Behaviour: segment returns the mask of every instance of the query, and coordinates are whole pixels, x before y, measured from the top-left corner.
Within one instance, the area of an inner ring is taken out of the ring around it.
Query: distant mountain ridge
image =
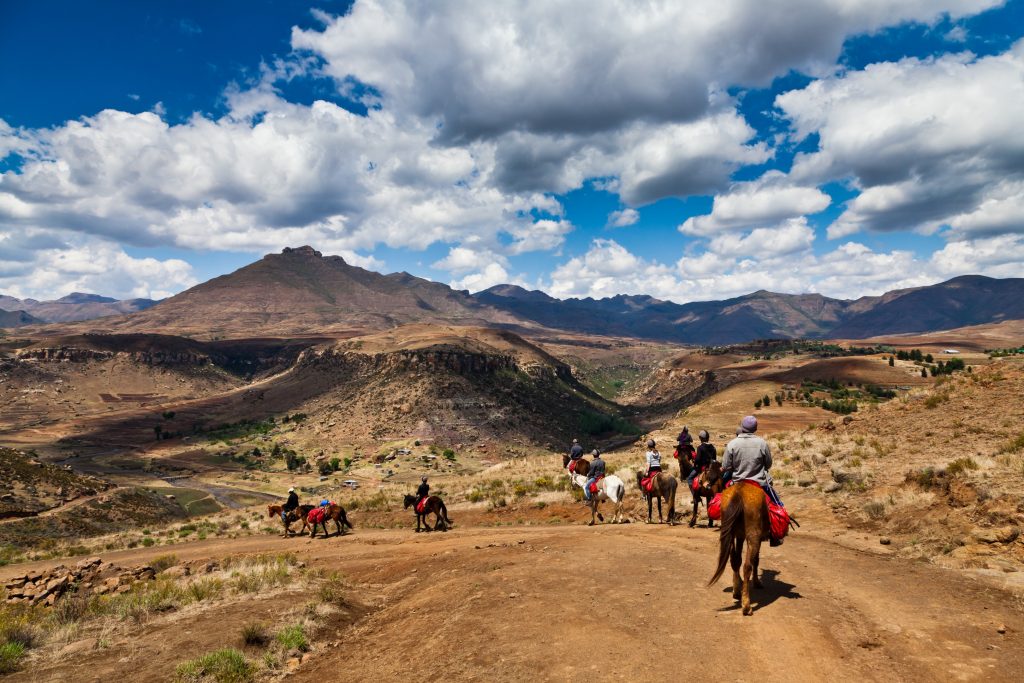
[[[622,295],[601,299],[561,299],[505,283],[474,294],[405,273],[381,274],[348,264],[339,256],[325,256],[311,247],[288,248],[133,313],[65,327],[60,333],[92,331],[119,333],[138,332],[196,336],[207,338],[247,337],[350,336],[414,323],[509,327],[528,334],[540,328],[597,335],[618,336],[701,345],[723,345],[763,338],[864,338],[886,334],[930,332],[1013,319],[1024,319],[1024,278],[996,279],[978,275],[961,276],[938,284],[845,301],[816,294],[782,294],[763,290],[724,300],[678,304],[645,295]],[[92,295],[73,294],[55,302],[13,301],[35,318],[55,320],[48,307],[115,307],[127,304]]]
[[[0,294],[0,309],[7,311],[23,311],[31,317],[21,322],[3,322],[0,327],[11,327],[50,322],[71,322],[89,320],[109,316],[117,316],[144,310],[156,304],[154,300],[142,298],[123,300],[92,294],[74,292],[56,300],[40,301],[33,299],[20,299]]]
[[[978,275],[968,275],[930,286],[888,292],[880,296],[846,300],[833,299],[819,294],[780,294],[763,290],[732,299],[678,304],[659,300],[647,295],[558,300],[540,291],[529,291],[514,285],[499,285],[475,294],[477,300],[546,326],[594,334],[625,336],[707,345],[736,343],[758,338],[864,338],[878,335],[935,331],[1013,319],[1024,319],[1024,278],[996,279]]]

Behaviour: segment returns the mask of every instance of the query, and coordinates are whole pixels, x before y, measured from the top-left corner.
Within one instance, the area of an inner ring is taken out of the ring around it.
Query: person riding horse
[[[294,488],[293,486],[288,489],[289,494],[286,502],[282,507],[281,518],[287,525],[287,518],[289,513],[299,507],[299,500]]]
[[[653,472],[661,472],[661,454],[655,449],[656,443],[654,439],[649,439],[647,443],[646,461],[647,465],[646,477],[650,477]]]
[[[769,471],[773,463],[771,452],[767,441],[755,434],[758,425],[756,417],[749,415],[741,420],[740,433],[727,445],[723,458],[723,471],[729,475],[732,483],[750,480],[760,485],[769,499],[776,505],[783,507],[783,504],[773,486],[773,481]],[[778,545],[781,541],[776,542],[773,538],[771,545]]]
[[[595,448],[592,452],[593,459],[590,464],[590,468],[588,474],[588,478],[584,487],[584,495],[587,501],[591,500],[590,486],[605,476],[606,469],[606,463],[601,457],[600,451]]]
[[[428,483],[428,476],[422,476],[421,481],[416,493],[417,497],[416,503],[417,509],[420,503],[429,496],[430,487]]]
[[[700,444],[696,450],[694,461],[694,465],[687,479],[688,487],[692,490],[694,481],[713,461],[717,459],[717,451],[714,445],[709,443],[709,433],[705,430],[701,430],[699,433]]]

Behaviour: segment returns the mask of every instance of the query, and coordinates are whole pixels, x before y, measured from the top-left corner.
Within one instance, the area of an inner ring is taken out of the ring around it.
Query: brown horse
[[[446,506],[439,496],[430,496],[427,498],[423,514],[419,513],[415,507],[419,497],[412,495],[405,495],[404,500],[404,508],[407,509],[412,505],[416,516],[417,524],[415,532],[421,532],[421,522],[422,520],[423,531],[432,531],[426,520],[427,515],[431,513],[435,515],[435,523],[433,530],[447,531],[454,523],[448,518]]]
[[[699,485],[697,489],[690,488],[693,500],[693,511],[689,525],[692,529],[696,524],[698,508],[702,497],[705,501],[705,507],[709,506],[714,495],[723,491],[724,487],[722,476],[721,464],[717,461],[712,461],[708,468],[698,476],[696,480]],[[713,528],[713,521],[709,516],[708,521],[708,528]]]
[[[656,497],[660,524],[665,522],[662,515],[662,499],[664,499],[668,508],[667,521],[669,525],[675,525],[675,501],[678,482],[672,475],[666,472],[661,472],[655,477],[651,493],[646,492],[641,484],[645,474],[641,471],[636,471],[638,489],[648,502],[648,514],[647,523],[652,523],[652,502]]]
[[[689,476],[694,466],[694,462],[695,452],[691,444],[687,447],[677,446],[675,453],[679,464],[680,472],[680,480],[685,481]]]
[[[327,524],[327,520],[333,520],[336,527],[336,534],[340,536],[345,534],[345,527],[352,529],[352,524],[348,521],[346,513],[343,507],[337,504],[332,503],[327,506],[324,514],[320,521],[310,524],[309,519],[309,513],[316,507],[312,506],[300,506],[300,509],[307,507],[312,508],[306,511],[302,518],[304,531],[307,525],[311,526],[310,538],[315,537],[318,525],[323,526],[324,537],[328,537]]]
[[[308,527],[306,517],[308,513],[314,506],[310,505],[300,505],[297,509],[289,511],[287,515],[282,516],[283,510],[283,506],[279,504],[272,504],[267,506],[269,518],[277,518],[281,520],[283,524],[285,537],[292,533],[290,526],[292,522],[301,520],[303,523],[303,527],[299,534],[304,533]]]
[[[573,473],[586,476],[589,472],[590,466],[590,462],[584,458],[580,458],[577,462]],[[567,469],[570,462],[570,457],[563,453],[563,468]]]
[[[750,615],[753,611],[750,604],[750,590],[751,580],[756,588],[762,588],[758,575],[759,554],[761,543],[769,538],[769,525],[767,499],[764,492],[759,486],[741,481],[726,489],[722,497],[722,512],[718,566],[707,586],[713,585],[724,573],[727,562],[731,562],[733,573],[733,598],[741,601],[743,615]],[[745,540],[747,544],[747,552],[743,558],[743,546]],[[740,571],[742,558],[742,578]]]

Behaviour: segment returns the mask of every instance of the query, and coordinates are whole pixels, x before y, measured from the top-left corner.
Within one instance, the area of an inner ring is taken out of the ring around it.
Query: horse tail
[[[732,496],[722,514],[720,529],[720,545],[717,569],[707,585],[711,586],[718,581],[724,572],[729,561],[733,545],[734,529],[738,520],[743,519],[743,503],[742,496],[738,493]]]
[[[354,529],[353,525],[350,522],[347,517],[347,514],[343,507],[341,508],[340,515],[341,522],[350,529]]]
[[[438,499],[438,501],[443,518],[448,526],[453,524],[452,520],[448,517],[447,510],[446,506],[442,500]]]

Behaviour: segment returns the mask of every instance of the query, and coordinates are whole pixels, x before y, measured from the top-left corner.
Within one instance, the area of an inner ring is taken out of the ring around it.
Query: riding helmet
[[[421,480],[423,481],[421,482],[427,482],[428,478],[427,476],[422,476]]]
[[[654,439],[649,439],[647,442],[647,447],[650,448],[654,448],[656,444]]]
[[[705,430],[701,430],[698,435],[700,440],[700,441],[705,442],[709,440],[709,435],[707,431]]]
[[[601,455],[599,450],[595,448],[592,452],[591,455],[596,457]]]

